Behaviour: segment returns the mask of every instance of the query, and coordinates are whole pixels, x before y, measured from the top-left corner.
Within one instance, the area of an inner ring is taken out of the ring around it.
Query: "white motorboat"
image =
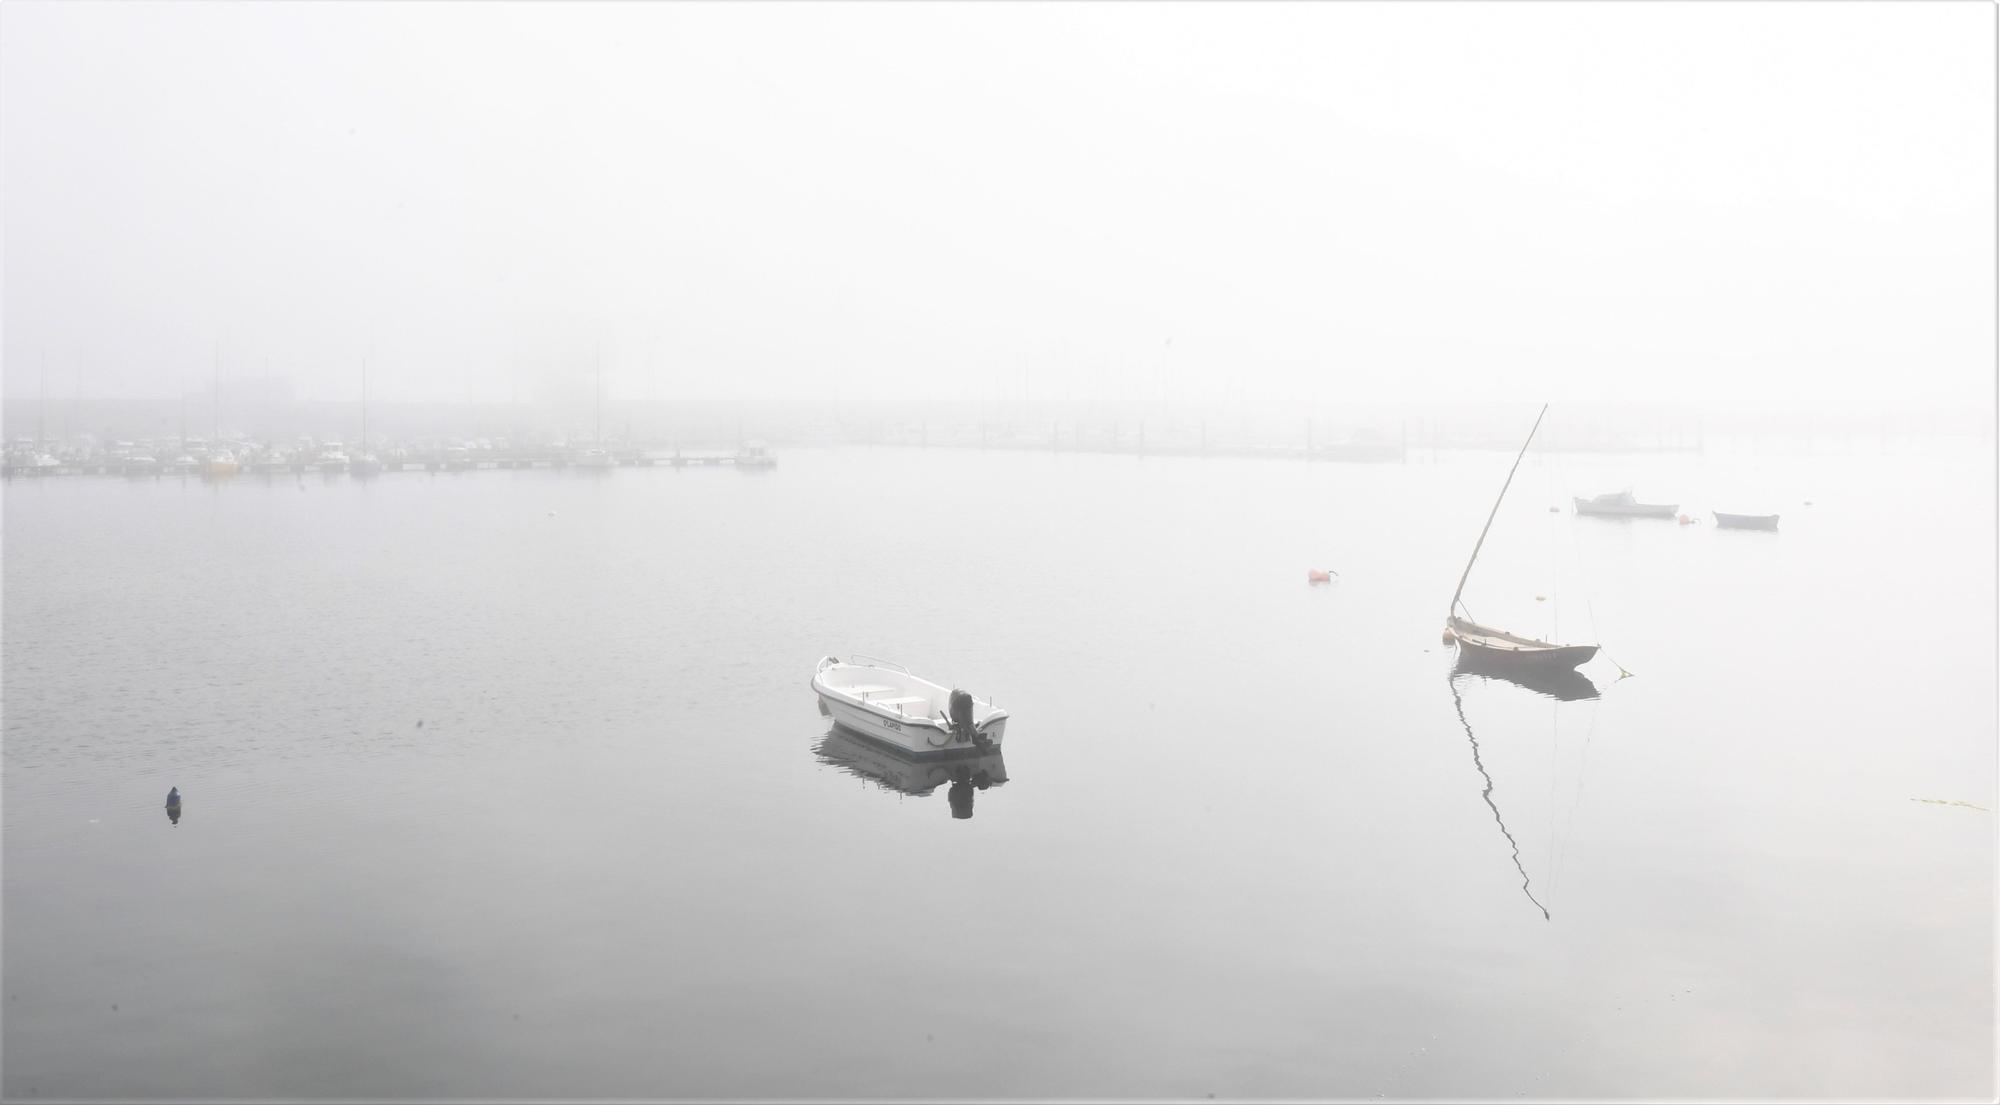
[[[1678,504],[1651,504],[1638,502],[1630,490],[1599,495],[1589,499],[1574,497],[1575,513],[1582,515],[1636,517],[1674,517]]]
[[[600,448],[585,449],[577,455],[574,461],[575,466],[581,468],[607,469],[614,466],[614,459],[608,451]]]
[[[320,471],[330,474],[347,472],[350,461],[341,442],[335,441],[324,445],[315,463]]]
[[[1008,715],[990,702],[918,677],[901,665],[860,655],[848,663],[831,656],[820,659],[811,683],[825,713],[844,728],[917,755],[982,753],[1000,748]]]
[[[739,468],[745,469],[774,467],[777,462],[767,444],[760,440],[753,440],[742,444],[734,458],[734,463]]]

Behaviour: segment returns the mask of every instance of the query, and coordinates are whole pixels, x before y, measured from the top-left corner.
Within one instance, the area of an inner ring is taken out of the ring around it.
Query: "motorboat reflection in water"
[[[975,792],[1003,785],[1008,779],[1002,755],[998,750],[947,757],[918,757],[835,724],[813,748],[820,761],[887,789],[917,797],[927,797],[942,785],[949,784],[947,795],[953,819],[971,818]]]
[[[980,700],[963,690],[952,689],[916,676],[902,665],[861,655],[846,663],[830,655],[819,660],[812,682],[823,712],[845,727],[915,755],[946,755],[999,750],[1008,717],[989,700]]]

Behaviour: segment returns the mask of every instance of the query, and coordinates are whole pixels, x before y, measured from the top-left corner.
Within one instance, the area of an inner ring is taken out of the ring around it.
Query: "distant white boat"
[[[323,448],[316,462],[317,467],[324,473],[338,473],[347,471],[349,464],[349,458],[340,442],[329,442]]]
[[[577,455],[573,463],[578,467],[587,468],[611,468],[614,463],[613,457],[606,450],[599,448],[585,449]]]
[[[1736,514],[1716,511],[1712,512],[1718,526],[1722,528],[1766,530],[1771,531],[1777,530],[1780,516],[1776,514],[1758,515]]]
[[[918,677],[899,664],[858,656],[850,663],[831,656],[820,659],[811,683],[825,712],[846,729],[917,755],[982,753],[999,749],[1009,715],[989,701]]]
[[[1600,495],[1589,499],[1578,497],[1574,498],[1576,514],[1584,515],[1643,517],[1674,517],[1679,504],[1654,504],[1638,503],[1630,490]]]
[[[753,440],[743,444],[735,456],[734,463],[738,468],[753,468],[774,467],[777,460],[763,441]]]

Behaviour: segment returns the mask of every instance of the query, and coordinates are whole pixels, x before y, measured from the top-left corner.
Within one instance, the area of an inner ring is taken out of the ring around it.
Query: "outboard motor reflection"
[[[970,819],[973,814],[974,789],[987,790],[993,780],[985,769],[974,771],[965,765],[956,765],[947,795],[953,819]]]

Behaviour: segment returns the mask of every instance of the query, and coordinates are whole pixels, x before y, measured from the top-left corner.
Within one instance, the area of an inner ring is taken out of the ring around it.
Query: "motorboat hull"
[[[954,734],[926,720],[887,716],[884,712],[854,704],[823,692],[820,696],[835,724],[853,733],[891,746],[911,755],[945,757],[979,754],[980,749],[969,737]],[[1004,737],[1006,717],[978,726],[977,731],[995,748],[999,747]]]

